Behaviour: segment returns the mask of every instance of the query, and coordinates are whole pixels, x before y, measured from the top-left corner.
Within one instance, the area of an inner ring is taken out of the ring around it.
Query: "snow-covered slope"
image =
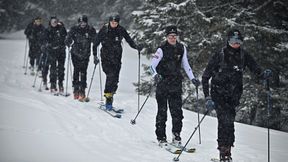
[[[126,110],[121,119],[112,118],[97,108],[97,103],[100,99],[99,71],[97,67],[90,95],[91,103],[81,103],[70,97],[53,96],[46,92],[38,92],[40,79],[37,79],[36,88],[32,88],[34,76],[24,75],[23,63],[25,43],[23,39],[0,40],[0,118],[0,162],[117,162],[149,162],[153,161],[162,162],[172,161],[173,155],[155,145],[156,138],[154,132],[156,109],[156,103],[154,98],[150,98],[138,118],[135,125],[130,125],[130,120],[134,118],[137,112],[137,94],[132,84],[137,81],[138,56],[136,50],[132,49],[124,42],[123,60],[119,88],[115,98],[115,105]],[[236,143],[232,153],[235,162],[262,162],[267,161],[267,129],[244,125],[236,123]],[[189,145],[198,148],[195,154],[184,153],[179,159],[184,162],[202,162],[209,161],[211,157],[218,157],[216,138],[217,128],[217,119],[207,116],[201,126],[202,144],[198,144],[198,132],[192,139]],[[271,162],[283,162],[288,160],[288,134],[271,130]],[[187,140],[197,124],[197,114],[184,110],[183,130],[182,134],[183,142]],[[94,65],[91,59],[87,80],[89,85]],[[167,136],[171,139],[171,117],[167,123]],[[70,75],[68,92],[72,92]],[[9,38],[22,37],[17,34]],[[144,100],[146,96],[141,96],[141,104]],[[105,76],[102,72],[102,80],[105,81]],[[150,62],[143,59],[142,62]]]

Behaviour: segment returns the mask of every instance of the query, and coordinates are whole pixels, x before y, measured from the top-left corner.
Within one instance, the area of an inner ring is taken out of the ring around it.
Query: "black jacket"
[[[113,48],[121,48],[122,50],[121,42],[122,44],[122,39],[125,38],[125,39],[132,48],[136,49],[137,47],[136,45],[129,35],[126,29],[123,27],[119,25],[115,28],[111,28],[109,24],[105,24],[99,31],[94,43],[96,47],[101,43],[103,48],[110,50],[110,49],[113,50]]]
[[[30,43],[34,44],[38,44],[39,46],[44,43],[45,33],[45,27],[41,24],[38,26],[33,23],[29,23],[31,24],[28,24],[24,32],[24,33],[29,40]]]
[[[46,42],[48,46],[49,49],[54,49],[65,48],[65,44],[64,42],[67,35],[67,33],[66,29],[63,24],[58,23],[56,27],[51,27],[53,26],[49,25],[46,31]]]
[[[209,81],[212,77],[211,84],[211,96],[214,101],[224,100],[224,102],[228,100],[234,100],[238,103],[243,91],[243,72],[247,66],[250,71],[259,76],[262,70],[257,64],[253,57],[246,52],[242,49],[233,49],[228,45],[215,54],[212,57],[209,61],[207,66],[202,77],[203,90],[205,97],[209,96]]]
[[[87,25],[85,28],[81,28],[80,25],[73,26],[68,33],[65,43],[68,47],[69,46],[73,43],[71,53],[76,56],[82,59],[87,59],[90,57],[91,47],[91,43],[95,40],[96,34],[96,30],[91,26]],[[95,49],[93,46],[93,53],[97,51],[97,46]]]

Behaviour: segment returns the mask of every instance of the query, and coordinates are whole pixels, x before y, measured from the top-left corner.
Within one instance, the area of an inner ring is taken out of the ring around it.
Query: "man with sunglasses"
[[[28,24],[28,25],[25,30],[24,33],[29,41],[29,51],[30,65],[31,75],[34,75],[35,73],[34,68],[35,70],[35,63],[38,68],[40,61],[40,57],[42,53],[41,48],[41,47],[43,44],[43,42],[45,34],[45,28],[42,24],[42,18],[40,17],[36,17],[33,21],[32,23]],[[39,70],[41,69],[37,69],[37,71]],[[36,64],[35,62],[36,60]]]
[[[63,24],[59,21],[57,17],[53,16],[52,16],[49,22],[46,32],[45,43],[46,41],[46,49],[48,54],[48,58],[44,61],[45,66],[43,70],[43,84],[47,86],[47,78],[48,68],[50,64],[50,89],[51,93],[56,93],[57,91],[57,81],[58,79],[58,84],[59,92],[61,95],[64,91],[63,85],[65,66],[65,60],[66,56],[65,51],[65,43],[64,43],[67,33],[66,29]]]
[[[176,26],[172,25],[167,27],[165,32],[167,40],[159,47],[153,57],[152,62],[150,69],[155,81],[157,85],[156,92],[156,97],[158,108],[156,119],[156,129],[155,131],[159,145],[167,145],[166,135],[167,107],[168,109],[167,102],[169,105],[170,113],[172,117],[172,143],[176,146],[181,146],[181,139],[180,135],[182,128],[183,111],[182,110],[182,83],[183,77],[181,73],[181,68],[183,68],[191,81],[197,88],[200,84],[200,81],[194,77],[193,73],[188,61],[187,56],[187,51],[185,46],[177,41],[178,34]]]
[[[243,50],[242,46],[243,42],[243,38],[239,30],[233,29],[228,32],[227,45],[215,54],[210,59],[202,77],[202,81],[203,91],[205,96],[207,109],[211,109],[215,108],[217,114],[218,122],[218,149],[220,153],[220,161],[232,161],[231,154],[231,149],[234,145],[235,138],[234,131],[234,124],[236,113],[235,109],[240,103],[239,101],[241,97],[243,90],[243,84],[242,80],[245,67],[248,67],[250,71],[260,78],[264,79],[262,71],[252,56]],[[209,93],[209,81],[211,77],[211,89]]]

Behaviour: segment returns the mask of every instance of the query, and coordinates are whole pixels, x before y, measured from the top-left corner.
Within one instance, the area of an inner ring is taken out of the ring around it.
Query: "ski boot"
[[[40,78],[42,78],[42,71],[41,70],[37,70],[37,76]]]
[[[172,132],[172,145],[174,145],[176,147],[180,148],[181,146],[181,140],[180,133]]]
[[[50,90],[50,92],[54,95],[58,94],[57,93],[56,83],[55,85],[55,83],[51,83]]]
[[[231,146],[219,146],[218,148],[220,155],[220,162],[232,162],[231,151]]]
[[[113,93],[104,93],[104,97],[106,98],[105,106],[107,111],[111,111],[113,107],[112,105],[113,103]]]
[[[80,88],[79,92],[79,96],[78,100],[81,102],[84,102],[86,97],[85,94],[85,88]]]
[[[47,85],[47,81],[43,81],[43,86],[45,90],[49,90],[48,86]]]
[[[45,90],[49,90],[47,83],[47,76],[43,76],[42,81],[43,79],[43,86]]]
[[[59,89],[59,93],[60,95],[64,95],[64,89],[63,84],[64,83],[60,82],[58,84]]]
[[[79,99],[79,86],[77,85],[73,85],[74,89],[73,91],[74,99],[77,100]]]
[[[34,67],[31,67],[30,71],[30,75],[34,76],[35,74]]]
[[[164,137],[158,138],[157,136],[158,144],[160,147],[163,147],[168,145],[167,139],[166,141],[166,137]]]

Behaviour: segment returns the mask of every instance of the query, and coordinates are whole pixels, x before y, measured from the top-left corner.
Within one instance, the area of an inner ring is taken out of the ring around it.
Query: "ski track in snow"
[[[0,113],[0,162],[61,162],[65,161],[74,162],[84,161],[89,162],[101,161],[110,162],[130,162],[134,161],[143,162],[155,161],[160,162],[172,161],[175,156],[160,148],[155,145],[156,137],[154,132],[155,128],[156,106],[155,98],[150,97],[136,121],[136,125],[131,125],[129,120],[134,119],[137,112],[137,94],[132,83],[137,81],[138,55],[136,50],[132,49],[124,42],[124,48],[118,93],[115,96],[115,106],[126,109],[121,119],[113,118],[96,107],[100,100],[99,71],[97,67],[89,97],[91,102],[85,103],[76,102],[72,97],[54,96],[47,91],[38,92],[41,79],[37,78],[36,87],[32,88],[34,77],[28,74],[24,75],[23,63],[24,57],[25,40],[21,39],[0,40],[1,51],[0,56],[0,100],[1,104]],[[233,160],[239,162],[260,162],[267,161],[267,129],[236,123],[236,139],[235,146],[232,150]],[[188,145],[197,148],[196,153],[192,154],[185,153],[180,157],[180,161],[199,162],[209,161],[213,157],[218,157],[216,138],[217,134],[217,119],[207,116],[201,125],[202,144],[198,144],[198,130]],[[271,130],[271,162],[287,161],[288,137],[287,133]],[[197,114],[184,110],[184,115],[182,137],[184,144],[194,130],[197,123]],[[87,77],[87,82],[89,86],[94,66],[91,56]],[[171,137],[171,118],[169,114],[166,129],[168,141]],[[68,92],[72,94],[71,79],[70,75]],[[102,82],[104,87],[105,76],[102,72]],[[141,106],[146,97],[141,95]],[[141,62],[149,63],[143,56]]]

